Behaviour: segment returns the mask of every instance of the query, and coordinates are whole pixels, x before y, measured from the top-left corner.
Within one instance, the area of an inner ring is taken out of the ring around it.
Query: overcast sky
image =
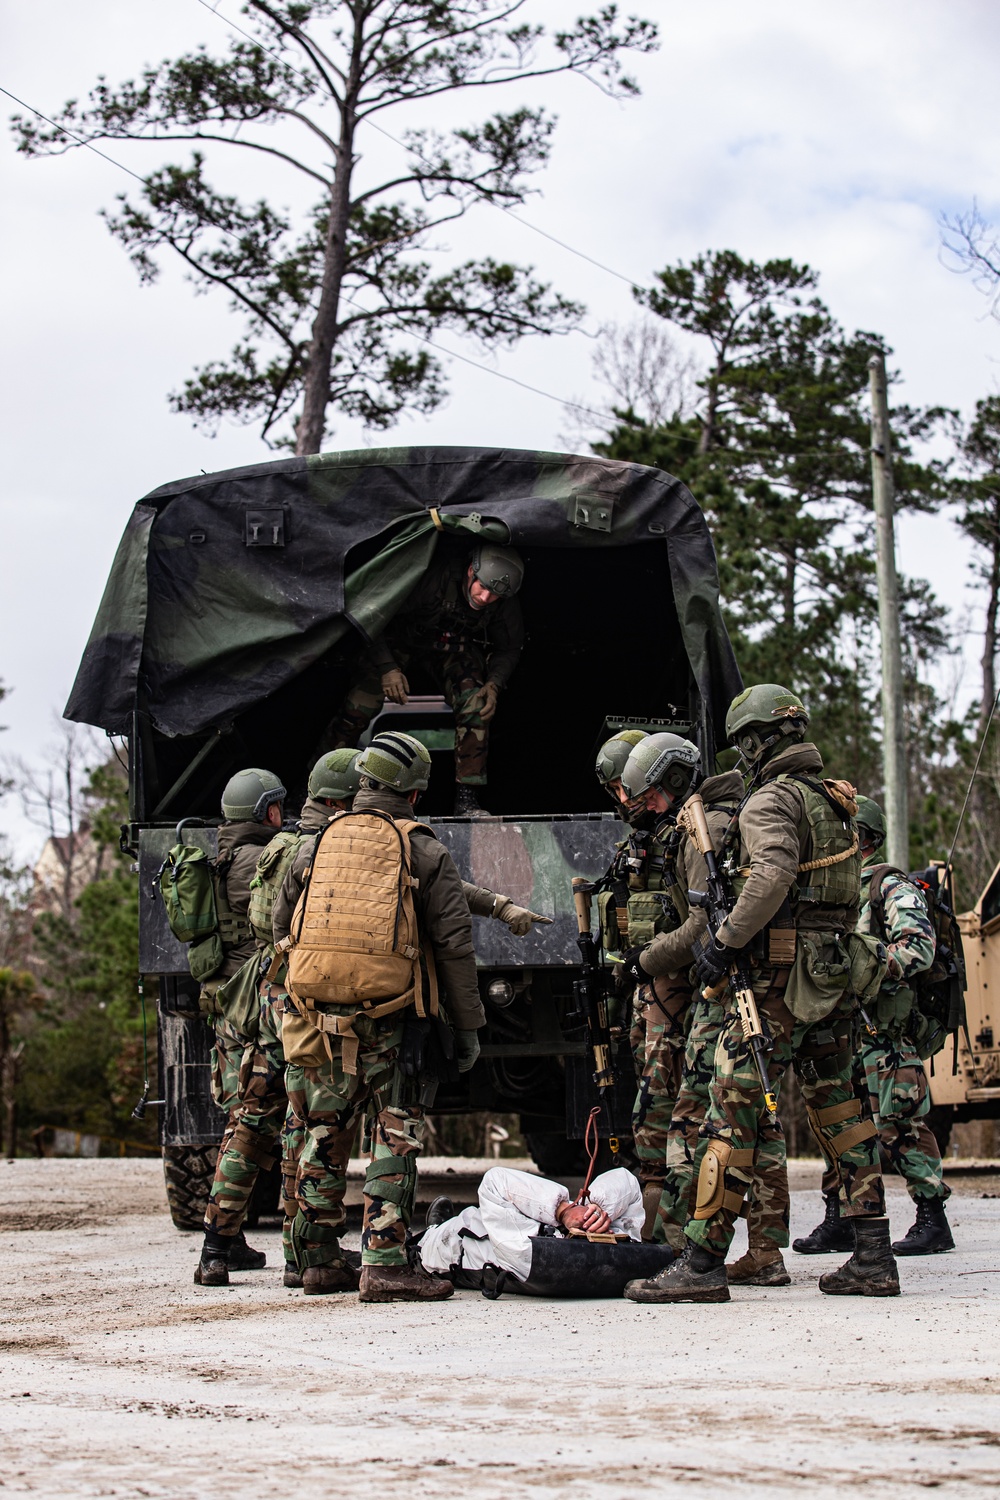
[[[640,284],[663,265],[709,248],[731,247],[749,257],[793,256],[821,272],[820,291],[843,324],[881,332],[895,349],[907,400],[970,408],[978,397],[1000,388],[1000,332],[971,284],[940,264],[938,217],[978,202],[987,216],[1000,217],[996,83],[1000,45],[1000,7],[986,0],[809,3],[651,0],[634,8],[661,22],[663,48],[635,65],[644,97],[619,105],[577,79],[511,90],[492,107],[543,102],[560,114],[552,160],[523,216]],[[211,440],[168,411],[166,397],[196,364],[225,353],[240,329],[221,300],[194,296],[174,267],[145,290],[97,214],[130,184],[125,175],[86,151],[35,163],[16,156],[8,137],[0,141],[3,327],[3,629],[0,674],[13,691],[0,710],[4,750],[38,758],[67,696],[120,533],[135,500],[170,479],[270,457],[254,430],[228,427]],[[227,28],[194,0],[52,0],[5,8],[0,85],[45,113],[87,91],[99,72],[114,82],[197,43],[223,48]],[[403,421],[388,441],[553,448],[568,428],[562,406],[477,369],[454,363],[450,402],[431,418]],[[483,252],[522,261],[590,309],[587,327],[635,316],[628,286],[496,211],[483,207],[440,239],[439,263]],[[581,335],[528,342],[494,360],[448,334],[441,342],[558,397],[606,406],[607,396],[589,377],[589,340]],[[959,615],[970,607],[961,547],[947,519],[905,521],[899,543],[903,568],[926,577]],[[115,143],[108,152],[140,172],[187,150]],[[259,181],[231,154],[212,163],[214,185],[260,192]],[[532,0],[540,19],[561,21],[584,7]],[[28,852],[32,841],[9,801],[0,820]],[[339,423],[331,448],[370,442],[355,424]],[[376,138],[360,143],[372,166],[389,161],[394,147]],[[454,125],[481,117],[482,101],[447,104]],[[402,110],[383,122],[395,132],[426,121]],[[219,0],[219,13],[241,22],[237,0]],[[283,181],[271,180],[277,202],[295,201]]]

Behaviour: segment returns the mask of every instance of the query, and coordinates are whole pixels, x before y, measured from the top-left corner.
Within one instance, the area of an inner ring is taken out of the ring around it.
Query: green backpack
[[[189,945],[188,961],[192,977],[200,983],[210,979],[222,965],[225,956],[219,928],[216,881],[229,861],[219,865],[202,848],[180,841],[170,849],[158,873],[157,879],[171,931],[177,940]]]

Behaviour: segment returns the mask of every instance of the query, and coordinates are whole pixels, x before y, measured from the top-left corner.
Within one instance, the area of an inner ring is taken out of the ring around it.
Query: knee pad
[[[411,1204],[417,1178],[416,1161],[412,1156],[404,1157],[383,1157],[369,1163],[366,1173],[364,1185],[364,1195],[392,1203],[398,1207]],[[390,1178],[400,1178],[391,1182]]]
[[[877,1134],[876,1126],[871,1119],[861,1120],[861,1102],[855,1098],[817,1110],[806,1108],[810,1128],[821,1149],[829,1158],[834,1159],[844,1156],[862,1141],[874,1138]],[[846,1125],[843,1130],[836,1131],[831,1128],[851,1119],[856,1123]]]
[[[739,1191],[727,1188],[726,1173],[729,1168],[752,1168],[755,1153],[750,1149],[737,1149],[727,1140],[712,1138],[708,1143],[700,1165],[693,1219],[709,1219],[722,1209],[737,1215],[743,1210],[745,1188]]]

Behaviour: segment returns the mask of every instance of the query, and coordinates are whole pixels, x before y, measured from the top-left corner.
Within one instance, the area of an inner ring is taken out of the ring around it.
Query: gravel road
[[[903,1297],[888,1301],[823,1298],[814,1282],[835,1260],[790,1256],[792,1287],[742,1290],[724,1307],[641,1307],[624,1302],[558,1304],[464,1293],[437,1307],[362,1306],[351,1296],[307,1300],[280,1285],[280,1237],[271,1229],[250,1235],[274,1263],[262,1272],[237,1275],[229,1289],[199,1289],[191,1282],[199,1238],[174,1231],[165,1212],[157,1162],[48,1160],[0,1163],[0,1240],[8,1269],[0,1325],[0,1486],[9,1495],[237,1500],[270,1491],[292,1500],[381,1493],[505,1500],[509,1497],[742,1496],[840,1496],[850,1489],[888,1500],[936,1487],[944,1498],[1000,1492],[1000,1250],[997,1178],[957,1178],[951,1214],[959,1250],[903,1265]],[[793,1194],[793,1234],[811,1227],[820,1213],[819,1193],[810,1185]],[[912,1217],[902,1187],[890,1185],[894,1233],[905,1231]],[[795,1184],[816,1181],[815,1169],[796,1164]]]

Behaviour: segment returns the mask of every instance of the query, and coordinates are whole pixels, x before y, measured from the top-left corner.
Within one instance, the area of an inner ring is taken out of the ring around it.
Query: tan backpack
[[[316,1066],[316,1031],[322,1032],[325,1054],[332,1059],[329,1036],[342,1037],[344,1072],[356,1073],[358,1041],[352,1023],[360,1013],[379,1018],[414,1004],[419,1015],[438,1014],[437,988],[431,951],[422,956],[427,979],[426,994],[413,892],[419,882],[411,875],[410,834],[415,830],[432,833],[423,823],[396,819],[379,810],[338,812],[318,835],[304,885],[292,919],[288,958],[287,990],[312,1035],[311,1050],[304,1034],[301,1047],[295,1041],[296,1026],[284,1027],[287,1055],[290,1042],[303,1066]],[[337,1012],[316,1009],[317,1005],[337,1008]]]

